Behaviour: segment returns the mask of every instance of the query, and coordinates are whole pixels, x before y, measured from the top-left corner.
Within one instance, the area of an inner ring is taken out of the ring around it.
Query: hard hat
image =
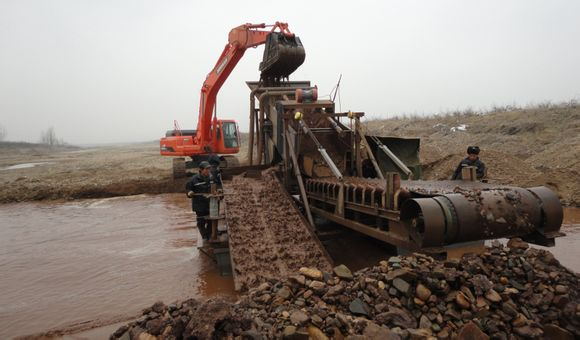
[[[294,117],[295,120],[301,120],[303,115],[300,111],[296,111]]]
[[[212,166],[206,161],[202,161],[201,163],[200,161],[199,168],[202,169],[210,168]]]

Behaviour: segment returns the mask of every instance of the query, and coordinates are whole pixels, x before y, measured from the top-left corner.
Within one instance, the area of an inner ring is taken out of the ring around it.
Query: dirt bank
[[[467,145],[478,145],[482,150],[480,157],[487,165],[490,182],[494,183],[528,187],[539,185],[545,185],[558,192],[564,204],[580,206],[580,124],[580,106],[573,104],[565,104],[531,108],[509,110],[505,109],[483,114],[471,112],[461,112],[423,117],[408,117],[369,121],[366,124],[368,131],[376,134],[398,136],[415,136],[421,138],[421,162],[423,166],[425,179],[449,179],[456,166],[465,155]]]
[[[236,274],[235,279],[237,288],[244,289],[273,278],[287,277],[302,267],[317,267],[328,271],[331,267],[331,260],[313,232],[310,232],[307,223],[295,207],[290,196],[286,195],[278,181],[270,170],[265,170],[261,179],[248,178],[241,176],[235,176],[231,183],[224,183],[224,192],[227,210],[226,216],[229,228],[230,249]]]
[[[50,199],[64,199],[95,198],[152,193],[182,192],[184,185],[183,181],[175,182],[170,177],[171,159],[167,157],[160,157],[157,143],[134,144],[89,148],[46,148],[33,144],[22,144],[17,147],[13,144],[9,147],[0,147],[0,203]]]
[[[497,242],[483,254],[465,256],[460,260],[437,261],[420,253],[409,257],[393,257],[374,266],[352,273],[344,266],[335,267],[332,274],[315,271],[297,273],[288,280],[272,280],[252,289],[234,305],[220,300],[201,302],[191,300],[168,306],[158,303],[145,311],[140,319],[118,329],[113,335],[112,339],[169,339],[241,337],[254,339],[265,338],[307,338],[320,339],[337,338],[412,339],[449,338],[466,339],[510,339],[531,338],[570,339],[580,336],[580,277],[559,264],[552,254],[546,251],[532,248],[519,239],[512,239],[506,247]]]

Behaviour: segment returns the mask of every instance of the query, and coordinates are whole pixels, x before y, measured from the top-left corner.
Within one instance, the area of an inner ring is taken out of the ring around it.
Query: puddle
[[[52,162],[38,162],[34,163],[26,163],[18,164],[2,168],[0,170],[14,170],[21,169],[32,168],[38,166],[54,163]]]

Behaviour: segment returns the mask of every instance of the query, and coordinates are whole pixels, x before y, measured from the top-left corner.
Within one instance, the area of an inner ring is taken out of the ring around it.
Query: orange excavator
[[[173,171],[174,177],[184,177],[186,165],[185,157],[191,157],[191,161],[187,162],[188,167],[194,167],[200,162],[216,156],[227,166],[235,165],[235,157],[228,157],[224,156],[238,153],[240,144],[238,125],[234,120],[217,119],[216,106],[216,97],[221,87],[248,48],[266,44],[263,59],[260,64],[261,80],[264,84],[275,85],[284,80],[304,62],[305,53],[301,40],[289,31],[287,23],[277,22],[273,25],[257,24],[243,24],[229,31],[228,42],[215,65],[206,78],[201,89],[200,98],[199,116],[196,130],[181,130],[175,120],[174,129],[166,132],[166,136],[160,140],[160,154],[166,156],[178,156],[173,161]],[[269,26],[271,30],[263,30]]]

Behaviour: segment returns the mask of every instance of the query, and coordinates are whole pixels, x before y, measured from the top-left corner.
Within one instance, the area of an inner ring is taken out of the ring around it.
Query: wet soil
[[[185,181],[173,181],[171,177],[171,157],[160,157],[158,144],[152,143],[133,144],[79,149],[62,148],[48,149],[39,149],[37,144],[25,145],[19,148],[5,148],[0,146],[0,179],[0,203],[42,200],[70,200],[82,198],[99,198],[132,195],[147,193],[151,194],[160,193],[182,192]],[[38,166],[28,167],[32,162]]]
[[[145,307],[158,300],[171,301],[192,297],[203,298],[216,295],[235,296],[231,277],[221,277],[211,260],[197,251],[198,233],[188,199],[182,193],[152,196],[143,195],[95,200],[83,200],[67,203],[24,203],[0,205],[0,331],[0,339],[51,330],[47,334],[59,335],[73,333],[133,318]],[[87,331],[89,338],[99,338],[97,330]]]
[[[290,196],[286,195],[281,185],[272,173],[267,170],[263,174],[263,179],[248,178],[241,176],[237,176],[229,183],[224,183],[224,190],[226,206],[226,216],[229,228],[230,251],[235,272],[236,288],[243,289],[267,279],[284,277],[296,272],[302,267],[315,267],[325,271],[330,271],[332,267],[324,249],[295,206]]]

